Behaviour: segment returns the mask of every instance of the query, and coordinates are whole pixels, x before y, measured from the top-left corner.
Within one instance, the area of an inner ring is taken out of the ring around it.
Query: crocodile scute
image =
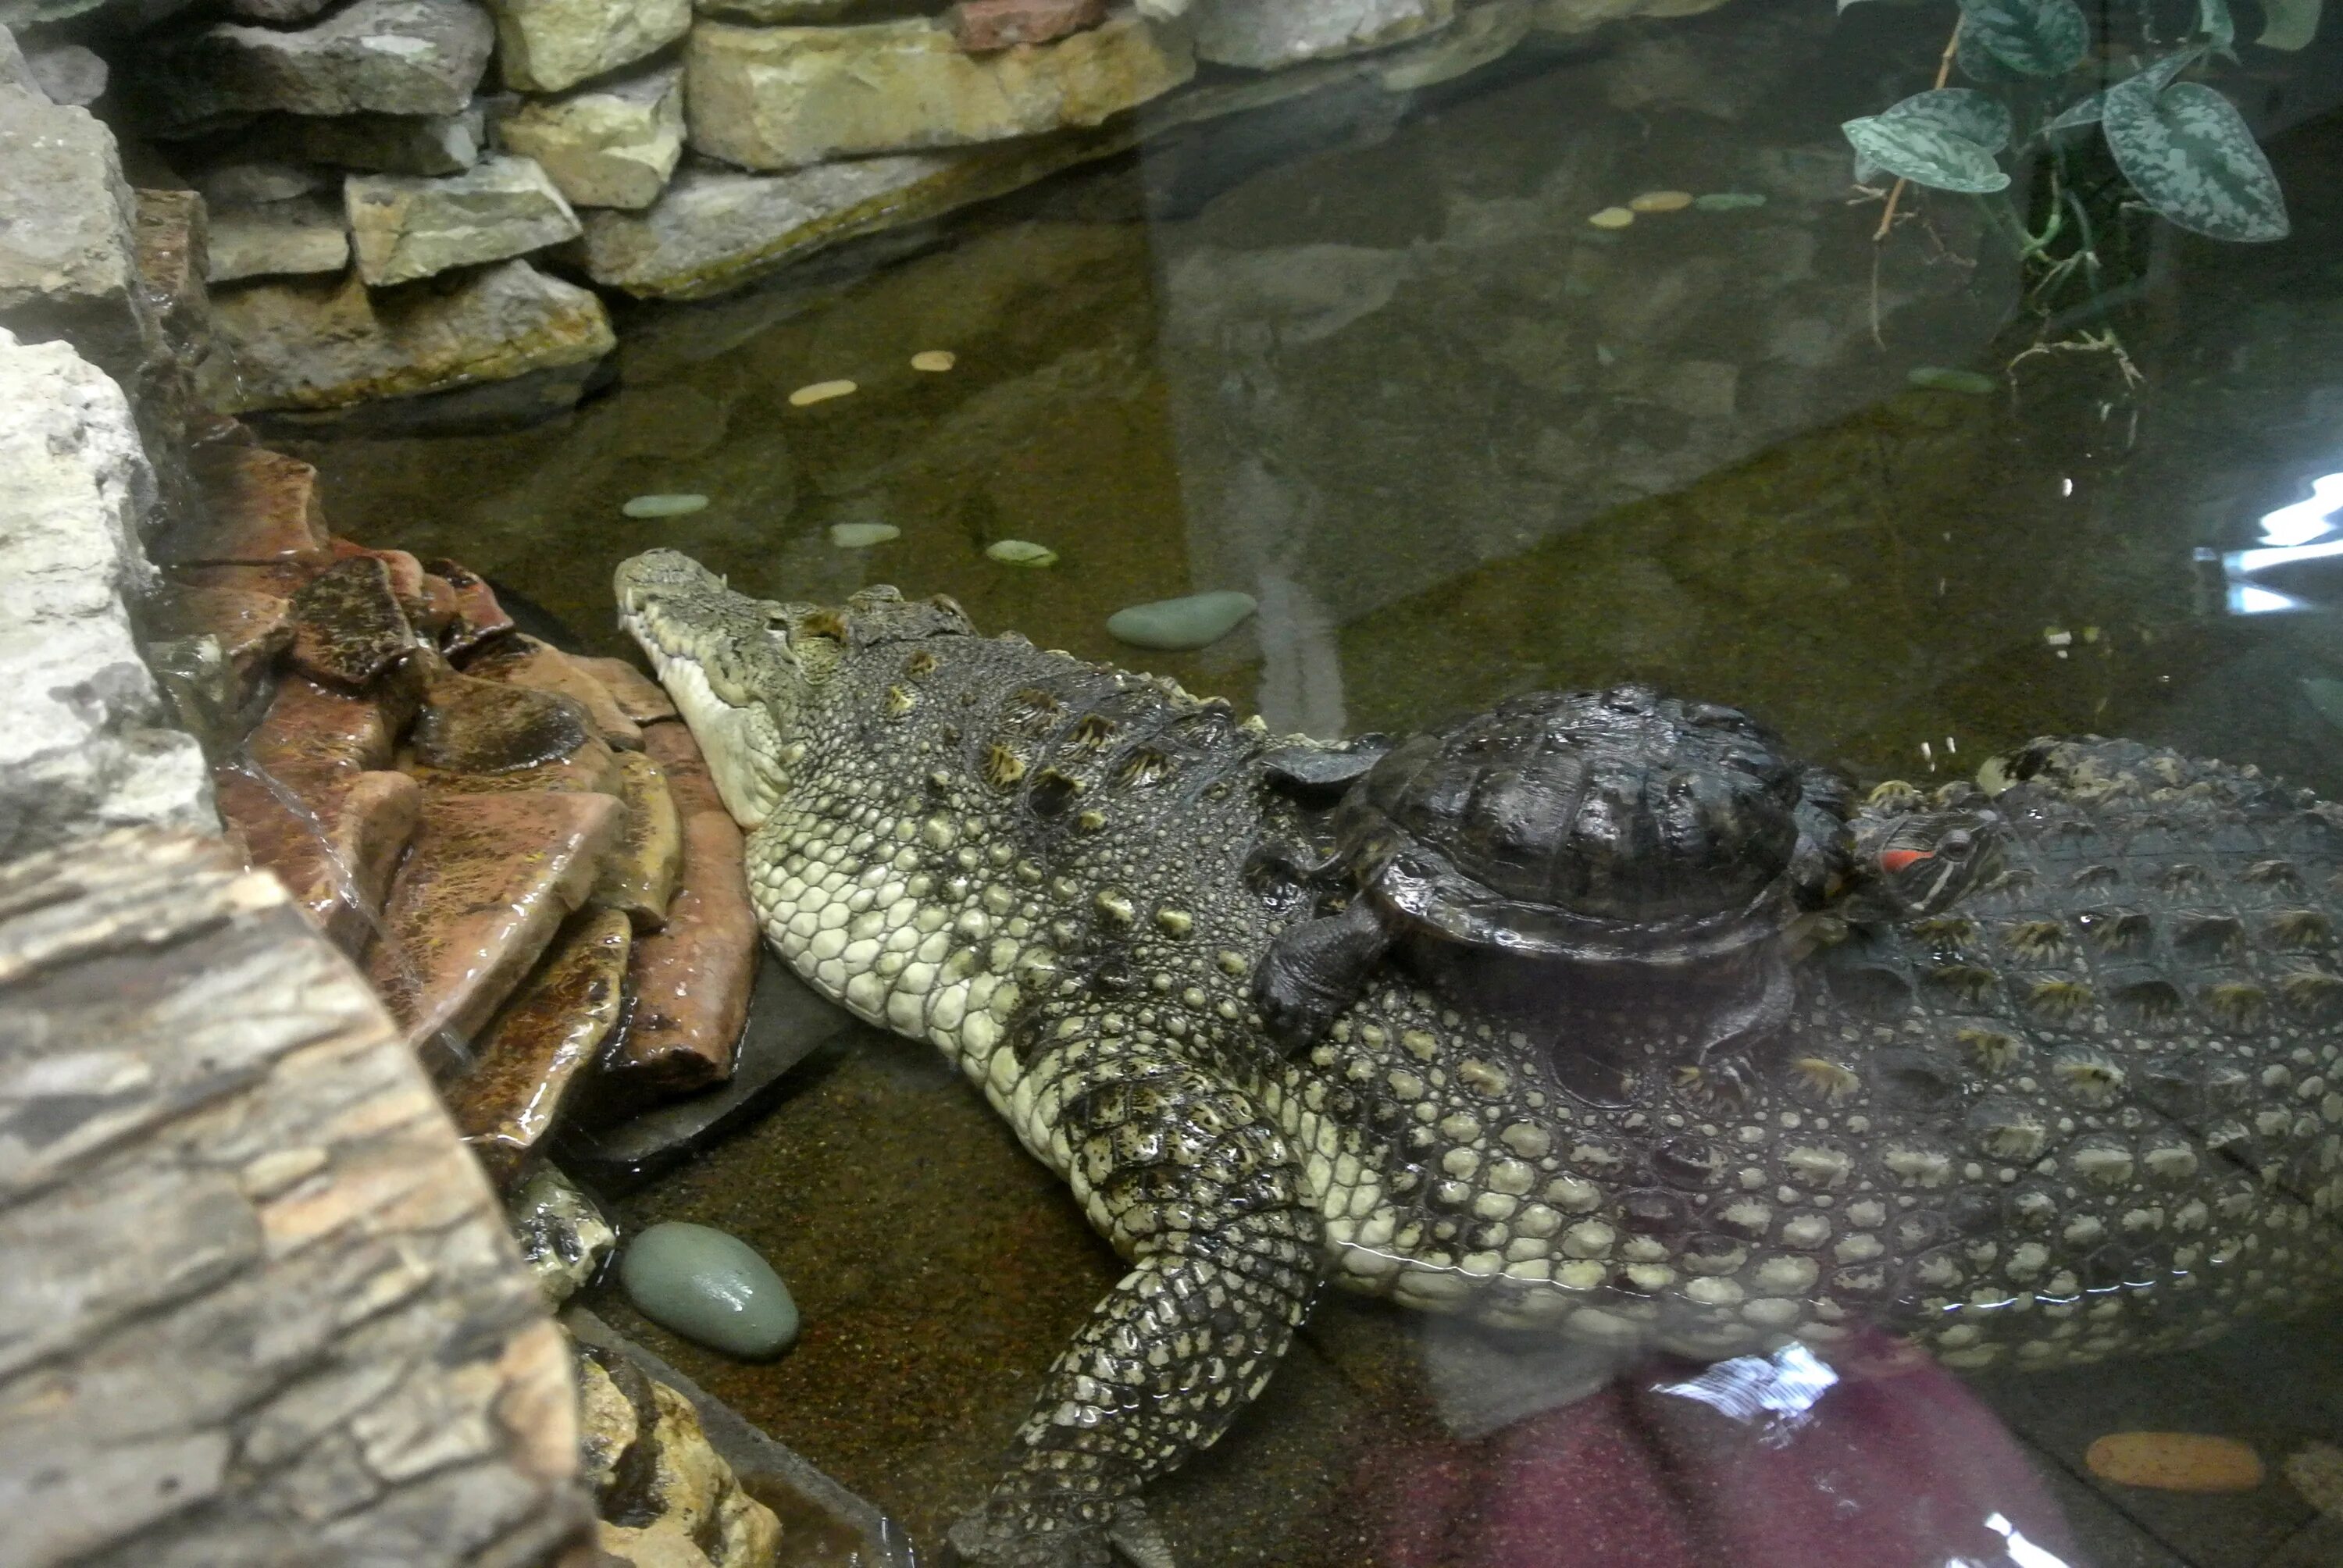
[[[1140,1502],[1144,1485],[1218,1439],[1270,1376],[1322,1283],[1597,1343],[1722,1358],[1803,1341],[1824,1353],[1867,1322],[1902,1332],[1955,1366],[2047,1367],[2199,1342],[2244,1314],[2298,1311],[2343,1283],[2334,1211],[2343,1194],[2343,967],[2336,960],[2343,834],[2332,809],[2251,774],[2119,741],[2040,742],[2013,759],[1994,807],[2010,826],[2002,871],[1945,913],[1899,925],[1817,925],[1786,1024],[1712,1052],[1697,986],[1523,982],[1518,970],[1389,961],[1306,1051],[1282,1054],[1252,1007],[1252,975],[1278,932],[1314,913],[1312,891],[1277,870],[1324,849],[1327,815],[1279,787],[1262,726],[1172,685],[974,631],[954,606],[871,588],[834,608],[749,599],[683,557],[659,550],[618,568],[620,612],[690,721],[748,837],[751,894],[776,952],[810,983],[870,1020],[942,1050],[1131,1265],[1051,1369],[999,1484],[953,1536],[968,1560],[1051,1567],[1165,1557]],[[1866,810],[1918,808],[1886,789]]]

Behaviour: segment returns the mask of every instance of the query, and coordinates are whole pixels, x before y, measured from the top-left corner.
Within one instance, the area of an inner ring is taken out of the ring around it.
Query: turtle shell
[[[1344,798],[1334,817],[1339,850],[1361,888],[1403,917],[1456,940],[1537,956],[1598,961],[1678,962],[1721,956],[1777,933],[1795,913],[1803,878],[1838,849],[1815,839],[1844,838],[1845,799],[1783,755],[1771,734],[1735,709],[1670,699],[1643,686],[1526,696],[1398,745]]]

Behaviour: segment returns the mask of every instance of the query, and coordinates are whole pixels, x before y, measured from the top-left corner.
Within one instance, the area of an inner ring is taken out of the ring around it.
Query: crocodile
[[[1387,960],[1305,1051],[1284,1055],[1253,1009],[1252,977],[1275,935],[1315,909],[1311,890],[1265,871],[1325,843],[1324,813],[1280,786],[1264,759],[1280,742],[1223,701],[974,628],[954,604],[871,588],[832,608],[751,599],[680,554],[654,550],[618,568],[619,611],[699,739],[728,807],[748,830],[749,879],[764,932],[794,971],[867,1020],[938,1047],[981,1092],[1130,1265],[1050,1369],[997,1484],[950,1534],[965,1561],[1045,1568],[1172,1561],[1142,1489],[1222,1436],[1268,1381],[1322,1284],[1596,1345],[1720,1359],[1800,1342],[1821,1353],[1878,1323],[1957,1368],[2062,1366],[2200,1343],[2242,1315],[2299,1312],[2343,1283],[2334,1211],[2343,1198],[2343,975],[2335,960],[2343,814],[2254,773],[2126,742],[2042,741],[2002,765],[1993,806],[2009,826],[2002,869],[1950,910],[1896,926],[1823,921],[1808,936],[1788,1020],[1766,1037],[1704,1054],[1700,995],[1521,986],[1502,965],[1433,978]],[[1892,812],[1928,802],[1890,786],[1866,809]]]

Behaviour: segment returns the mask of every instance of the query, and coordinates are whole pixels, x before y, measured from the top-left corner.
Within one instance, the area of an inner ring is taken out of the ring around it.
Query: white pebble
[[[649,494],[631,498],[620,508],[625,516],[637,518],[668,518],[697,512],[709,505],[709,497],[698,494]]]
[[[1029,541],[1015,539],[1002,539],[987,546],[985,553],[989,558],[1000,563],[1030,568],[1047,568],[1054,565],[1058,558],[1057,553],[1047,547]]]
[[[897,526],[882,523],[841,523],[830,526],[829,534],[831,544],[841,548],[865,548],[893,541],[900,537],[901,530]]]

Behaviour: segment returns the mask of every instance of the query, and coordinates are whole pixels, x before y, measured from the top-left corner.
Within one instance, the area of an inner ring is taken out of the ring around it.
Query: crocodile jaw
[[[621,562],[614,578],[620,623],[644,650],[698,742],[727,809],[744,828],[753,830],[769,816],[804,747],[791,744],[788,733],[806,685],[783,630],[774,627],[770,606],[730,590],[721,578],[677,552],[657,549]]]

